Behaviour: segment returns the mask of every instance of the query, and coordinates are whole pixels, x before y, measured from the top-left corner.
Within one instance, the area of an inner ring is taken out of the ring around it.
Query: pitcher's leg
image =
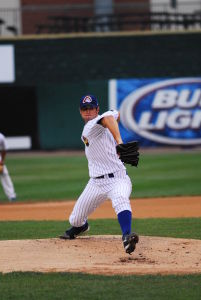
[[[70,224],[77,227],[81,226],[85,224],[89,215],[104,201],[106,197],[103,195],[100,189],[97,185],[92,184],[90,180],[82,193],[78,199],[74,207],[69,219]]]
[[[0,177],[1,177],[1,181],[3,189],[6,195],[10,201],[11,201],[16,198],[16,195],[12,181],[9,175],[7,167],[4,164],[3,172]]]
[[[103,195],[99,187],[94,184],[91,183],[92,180],[89,180],[89,182],[80,196],[77,201],[69,218],[69,221],[72,226],[72,227],[66,230],[64,234],[59,237],[62,239],[73,239],[77,237],[79,235],[89,230],[89,226],[87,220],[88,216],[104,201],[106,197]]]
[[[108,194],[108,196],[111,200],[112,201],[112,205],[117,215],[122,211],[127,210],[131,212],[132,210],[131,211],[130,199],[129,199],[132,189],[132,185],[129,177],[127,175],[124,179],[116,180],[111,190]]]
[[[119,181],[114,187],[112,191],[108,194],[109,197],[112,201],[113,208],[115,209],[121,229],[122,233],[122,239],[124,248],[126,252],[126,253],[130,254],[135,250],[136,244],[139,240],[138,236],[135,232],[131,233],[132,217],[132,213],[131,209],[130,200],[129,198],[131,193],[132,187],[129,176],[125,176],[127,177],[123,180]]]
[[[123,235],[131,232],[132,211],[131,210],[130,200],[129,198],[131,193],[132,187],[132,185],[129,177],[127,176],[123,179],[117,180],[114,184],[113,189],[108,193],[108,197],[112,200],[112,205],[116,213],[122,232]]]

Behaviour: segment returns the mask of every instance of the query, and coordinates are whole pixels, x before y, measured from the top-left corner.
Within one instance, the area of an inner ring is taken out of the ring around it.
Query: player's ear
[[[97,113],[99,113],[99,105],[97,108]]]

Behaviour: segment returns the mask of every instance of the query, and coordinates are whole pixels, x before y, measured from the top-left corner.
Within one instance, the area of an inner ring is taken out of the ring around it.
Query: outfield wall
[[[15,75],[13,82],[0,82],[0,92],[5,96],[1,106],[5,113],[0,122],[1,131],[7,136],[20,135],[31,135],[33,142],[33,148],[48,149],[69,149],[82,147],[80,137],[82,126],[78,109],[78,102],[81,95],[91,92],[97,95],[100,100],[102,110],[108,109],[108,80],[114,78],[118,79],[129,78],[192,77],[201,76],[201,32],[154,33],[129,33],[121,33],[96,35],[69,35],[46,37],[25,37],[14,39],[0,39],[0,45],[14,45]],[[34,116],[33,110],[29,111],[27,101],[34,107]],[[12,121],[8,124],[7,119],[12,114]],[[28,115],[27,120],[24,115]]]

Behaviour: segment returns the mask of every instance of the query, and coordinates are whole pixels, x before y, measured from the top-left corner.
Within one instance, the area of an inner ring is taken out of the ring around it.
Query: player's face
[[[98,114],[99,110],[99,107],[95,108],[91,107],[87,107],[80,109],[80,112],[81,116],[85,122],[85,123],[89,121],[90,120],[94,119]]]

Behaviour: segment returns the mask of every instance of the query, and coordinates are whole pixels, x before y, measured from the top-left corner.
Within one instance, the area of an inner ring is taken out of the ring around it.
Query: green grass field
[[[133,230],[139,233],[139,235],[154,236],[162,236],[178,238],[186,238],[201,239],[201,218],[180,218],[176,219],[133,219]],[[0,221],[0,240],[17,239],[26,239],[51,238],[58,237],[69,225],[68,221]],[[105,219],[89,220],[90,226],[91,228],[88,234],[91,235],[100,235],[104,234],[113,235],[120,235],[121,233],[119,225],[117,220],[111,219]]]
[[[36,155],[32,157],[28,156],[8,156],[7,165],[14,183],[18,197],[18,201],[46,201],[54,199],[62,200],[67,199],[76,199],[82,191],[88,180],[88,175],[87,162],[84,156],[53,156]],[[131,167],[127,167],[128,173],[132,179],[133,185],[132,197],[140,198],[145,197],[175,196],[178,195],[201,195],[201,156],[199,152],[190,153],[180,152],[182,153],[158,154],[142,154],[138,168]],[[0,185],[0,202],[7,202],[6,198]]]
[[[79,274],[64,273],[54,274],[26,273],[14,273],[10,274],[0,275],[0,284],[1,300],[7,300],[38,299],[47,300],[62,300],[60,299],[76,300],[80,299],[85,300],[93,299],[94,300],[111,300],[115,299],[122,300],[142,300],[146,299],[165,300],[173,299],[182,300],[200,300],[200,289],[201,275],[171,276],[112,276],[99,276]]]
[[[169,276],[102,276],[82,274],[60,273],[52,274],[30,273],[24,273],[0,274],[0,299],[4,300],[11,299],[18,299],[22,300],[29,299],[45,300],[54,299],[117,299],[156,300],[167,299],[196,300],[201,299],[201,275]],[[38,155],[28,156],[8,155],[7,165],[14,182],[19,202],[60,200],[77,198],[88,180],[87,162],[83,156],[50,155]],[[138,169],[128,167],[128,172],[134,184],[132,197],[151,197],[185,195],[201,195],[201,153],[182,152],[174,154],[142,154]],[[133,228],[141,235],[201,239],[201,218],[181,218],[179,219],[139,219],[133,220]],[[68,221],[14,221],[10,222],[2,221],[0,225],[0,240],[15,239],[28,239],[57,237],[68,225]],[[117,220],[107,219],[103,220],[90,220],[91,229],[90,234],[121,234]],[[6,204],[7,200],[0,186],[0,202]]]

